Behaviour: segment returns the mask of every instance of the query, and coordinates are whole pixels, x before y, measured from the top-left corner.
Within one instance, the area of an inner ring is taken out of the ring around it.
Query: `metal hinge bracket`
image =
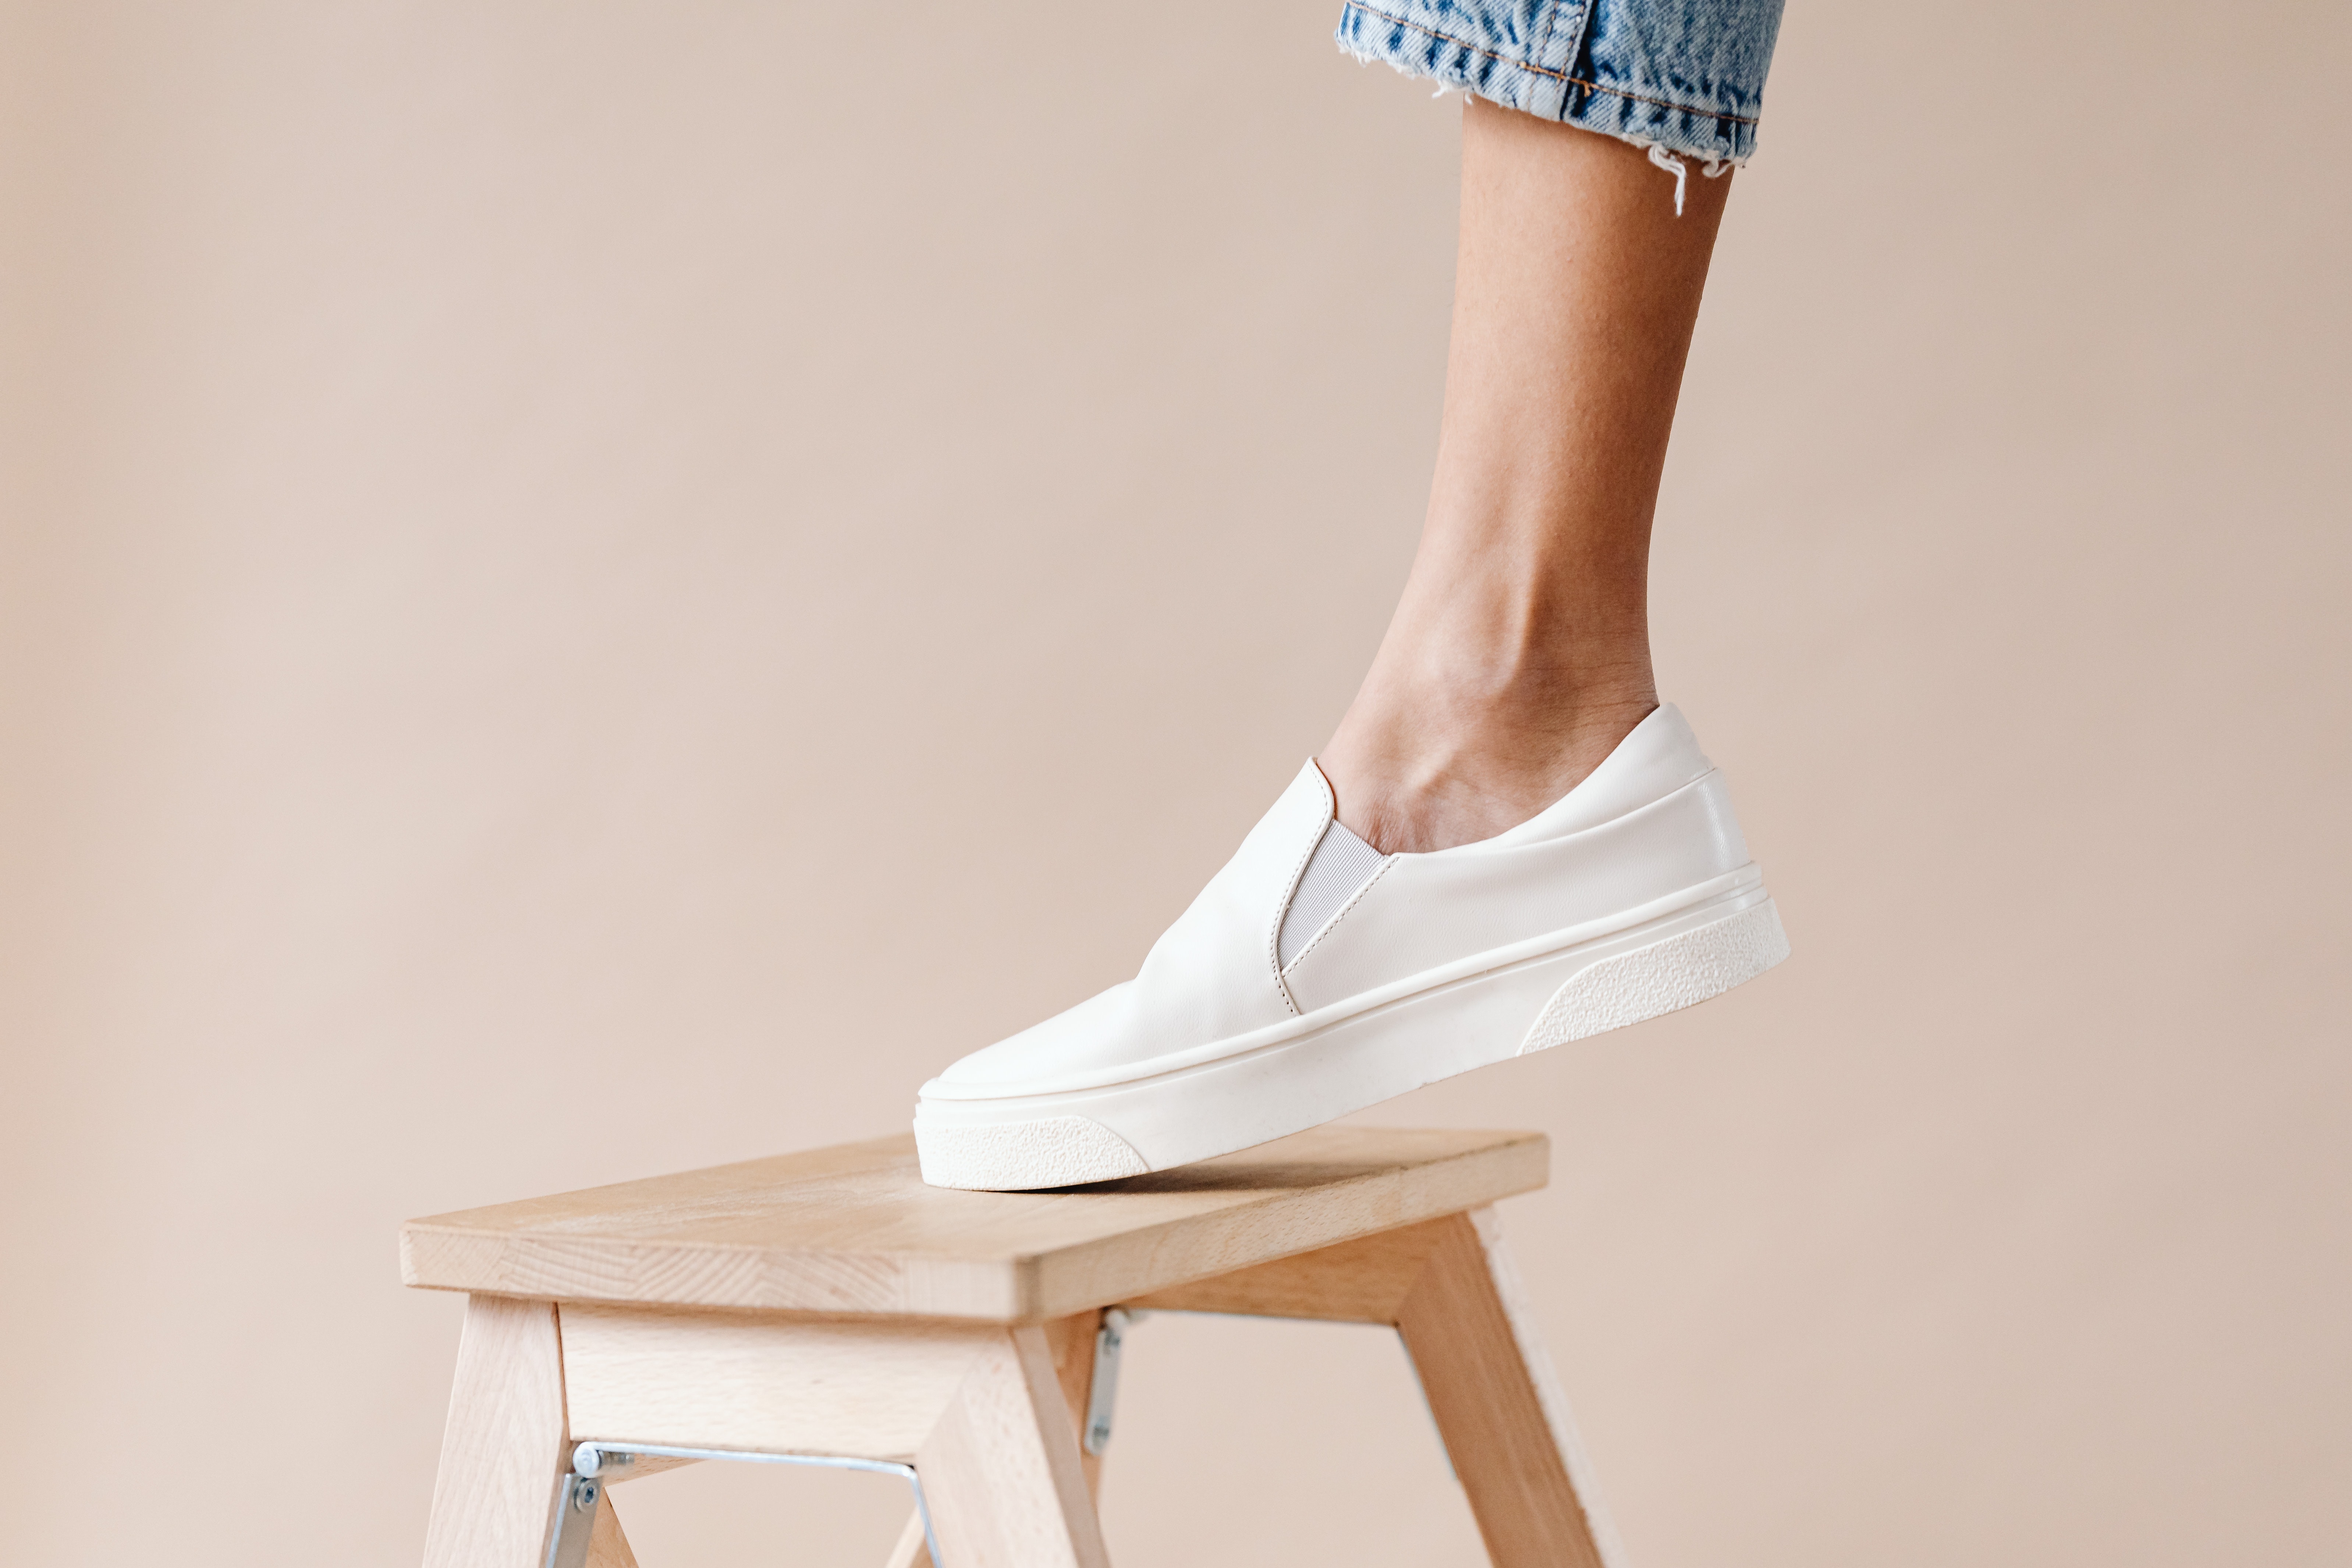
[[[1094,1361],[1082,1447],[1087,1454],[1098,1456],[1104,1452],[1111,1436],[1120,1356],[1126,1332],[1143,1314],[1122,1308],[1111,1308],[1104,1312],[1094,1347]]]

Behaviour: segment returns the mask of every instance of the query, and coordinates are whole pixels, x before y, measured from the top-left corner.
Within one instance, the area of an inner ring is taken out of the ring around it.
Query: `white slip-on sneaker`
[[[1137,977],[958,1063],[921,1088],[914,1124],[924,1181],[941,1187],[1024,1191],[1132,1176],[1247,1148],[1326,1121],[1468,1069],[1638,1022],[1714,997],[1780,963],[1790,952],[1775,907],[1748,856],[1724,781],[1671,705],[1654,710],[1581,784],[1531,819],[1490,839],[1430,853],[1383,856],[1335,820],[1333,791],[1312,760],[1146,959]]]

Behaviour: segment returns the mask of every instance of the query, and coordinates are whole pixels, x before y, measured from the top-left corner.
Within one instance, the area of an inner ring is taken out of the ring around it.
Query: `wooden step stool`
[[[914,1481],[917,1508],[892,1562],[909,1568],[1106,1568],[1093,1498],[1122,1310],[1197,1310],[1391,1324],[1401,1332],[1495,1564],[1508,1568],[1601,1564],[1601,1527],[1578,1499],[1584,1468],[1489,1206],[1547,1181],[1548,1142],[1538,1133],[1328,1127],[1176,1171],[1059,1192],[986,1194],[921,1184],[910,1136],[878,1140],[413,1221],[402,1232],[404,1282],[469,1293],[426,1544],[426,1568],[635,1568],[605,1487],[696,1458],[757,1458],[893,1470]]]

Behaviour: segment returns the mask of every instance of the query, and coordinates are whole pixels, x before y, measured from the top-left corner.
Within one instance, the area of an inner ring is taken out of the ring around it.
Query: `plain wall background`
[[[0,5],[0,1314],[12,1564],[399,1564],[419,1549],[460,1304],[396,1285],[402,1217],[890,1131],[938,1066],[1124,975],[1338,719],[1402,582],[1433,451],[1452,258],[1457,108],[1331,51],[1335,3],[1027,5],[22,1]],[[1797,0],[1720,247],[1664,489],[1654,595],[1662,679],[1728,771],[1796,946],[1784,969],[1698,1011],[1421,1092],[1375,1121],[1541,1126],[1555,1136],[1554,1184],[1506,1213],[1613,1514],[1643,1566],[2340,1563],[2352,1536],[2352,1065],[2347,1058],[2347,188],[2338,158],[2352,11],[2312,4],[1911,6]],[[1392,1342],[1374,1331],[1159,1318],[1131,1342],[1105,1512],[1122,1564],[1473,1563],[1477,1544]],[[621,1494],[647,1566],[879,1561],[904,1502],[889,1482],[699,1468]]]

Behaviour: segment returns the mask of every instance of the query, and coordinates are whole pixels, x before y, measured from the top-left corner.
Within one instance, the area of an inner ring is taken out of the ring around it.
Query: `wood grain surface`
[[[586,1559],[586,1568],[639,1568],[618,1519],[612,1497],[608,1489],[597,1512]]]
[[[412,1286],[560,1300],[766,1310],[819,1314],[927,1316],[1009,1323],[1043,1321],[1479,1205],[1544,1184],[1549,1151],[1539,1132],[1333,1127],[1318,1129],[1233,1155],[1129,1180],[1042,1193],[969,1193],[924,1186],[909,1134],[410,1221],[402,1231],[403,1279]]]
[[[1081,1461],[1080,1446],[1044,1330],[1035,1324],[998,1330],[916,1458],[944,1561],[957,1568],[1108,1568],[1108,1555]]]
[[[942,1417],[979,1355],[1003,1337],[1002,1328],[962,1322],[810,1319],[779,1314],[624,1307],[572,1302],[562,1307],[563,1367],[572,1429],[577,1440],[843,1455],[908,1463]]]
[[[1422,1276],[1398,1311],[1398,1325],[1495,1568],[1601,1568],[1622,1555],[1603,1549],[1612,1542],[1605,1519],[1585,1505],[1593,1491],[1556,1379],[1527,1309],[1521,1287],[1491,1210],[1439,1221],[1440,1238]]]
[[[467,1301],[424,1556],[425,1568],[541,1568],[559,1479],[568,1461],[564,1386],[555,1312],[551,1303],[476,1296]]]
[[[1121,1304],[1134,1309],[1295,1318],[1392,1325],[1453,1220],[1449,1216],[1370,1236],[1139,1296]]]
[[[1100,1456],[1084,1451],[1083,1433],[1094,1380],[1096,1339],[1102,1321],[1101,1310],[1092,1310],[1045,1323],[1043,1330],[1072,1428],[1080,1444],[1080,1466],[1089,1497],[1099,1496]],[[933,1568],[919,1514],[912,1510],[888,1559],[887,1568]]]

